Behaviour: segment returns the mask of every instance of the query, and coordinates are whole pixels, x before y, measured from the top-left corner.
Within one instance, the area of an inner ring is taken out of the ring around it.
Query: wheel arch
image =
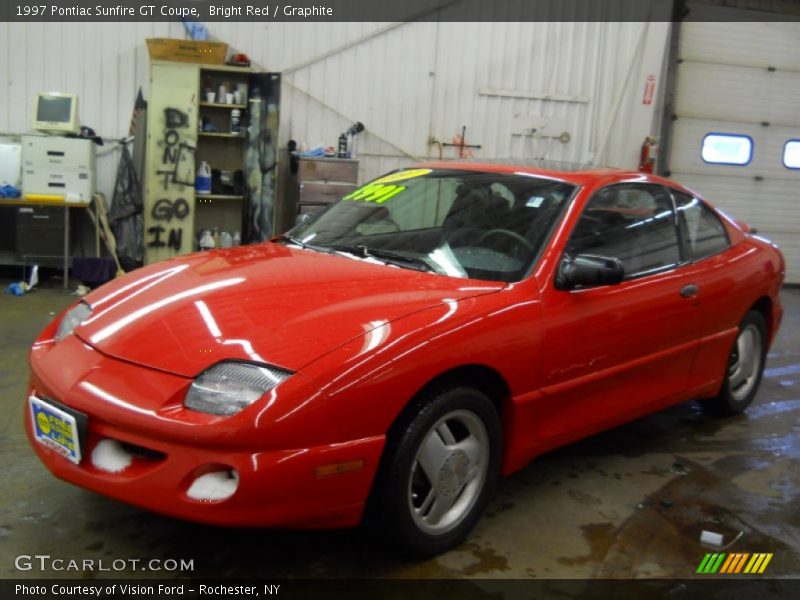
[[[505,435],[503,417],[511,400],[511,391],[506,379],[494,368],[481,364],[466,364],[449,368],[431,378],[412,395],[397,414],[386,432],[386,441],[365,505],[363,518],[369,530],[376,530],[379,526],[376,510],[381,492],[381,483],[385,477],[390,465],[391,453],[395,441],[401,437],[405,428],[419,409],[439,392],[457,387],[471,387],[485,394],[497,411],[501,429],[501,436]],[[501,437],[501,446],[505,444]]]
[[[386,433],[387,447],[401,434],[402,429],[421,404],[427,402],[436,392],[460,386],[472,387],[485,394],[495,407],[502,426],[504,425],[504,415],[511,400],[510,388],[505,378],[494,368],[481,364],[466,364],[447,369],[428,380],[412,395],[392,421]],[[385,449],[381,460],[382,464],[386,454]]]
[[[763,296],[750,306],[747,312],[754,311],[760,313],[763,317],[767,326],[767,348],[771,345],[775,333],[775,329],[773,305],[772,299],[768,296]]]
[[[389,430],[389,434],[406,411],[412,406],[428,397],[435,390],[463,386],[473,387],[486,395],[494,406],[502,423],[502,418],[507,404],[511,398],[510,388],[504,377],[494,368],[481,364],[467,364],[451,368],[437,375],[424,384],[413,396],[392,424]]]

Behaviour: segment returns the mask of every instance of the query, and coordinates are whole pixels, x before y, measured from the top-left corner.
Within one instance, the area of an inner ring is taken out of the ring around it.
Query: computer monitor
[[[78,120],[78,98],[75,94],[57,93],[38,93],[35,99],[33,128],[40,131],[65,134],[70,133],[76,134],[80,133],[80,124]]]

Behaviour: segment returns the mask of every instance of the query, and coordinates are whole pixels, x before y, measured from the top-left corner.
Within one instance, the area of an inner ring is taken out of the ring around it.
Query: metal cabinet
[[[38,264],[48,266],[59,266],[63,263],[64,246],[65,212],[63,208],[33,205],[16,207],[16,259],[21,264]]]
[[[352,159],[326,158],[299,158],[297,181],[298,188],[297,214],[310,214],[341,198],[356,189],[358,177],[358,160]]]
[[[244,242],[266,240],[275,233],[276,152],[280,75],[272,73],[255,73],[249,68],[152,60],[151,65],[147,130],[144,216],[145,220],[144,243],[146,264],[194,251],[200,230],[216,228],[230,232],[240,231]],[[196,171],[202,160],[212,168],[212,193],[197,194],[195,187]],[[242,88],[248,91],[236,104],[205,94],[205,88],[219,88]],[[233,126],[232,113],[235,109],[241,116],[241,124]]]

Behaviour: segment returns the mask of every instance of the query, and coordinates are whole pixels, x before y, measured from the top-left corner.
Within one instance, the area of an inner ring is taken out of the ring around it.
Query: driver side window
[[[596,192],[589,202],[574,229],[566,250],[572,255],[587,254],[620,259],[623,265],[626,279],[673,267],[680,263],[680,256],[675,218],[671,200],[662,186],[641,184],[623,184],[606,187]]]

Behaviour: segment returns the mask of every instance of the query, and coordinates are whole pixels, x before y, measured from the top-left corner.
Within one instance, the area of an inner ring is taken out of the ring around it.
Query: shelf
[[[255,72],[252,66],[236,66],[223,64],[177,61],[161,59],[150,59],[150,65],[183,66],[190,66],[199,68],[202,71],[211,71],[231,73],[238,73],[247,74]]]
[[[226,109],[238,109],[243,110],[247,108],[247,104],[236,104],[220,103],[200,102],[201,107],[215,108]]]
[[[241,195],[236,195],[214,194],[204,194],[196,193],[196,199],[199,200],[205,199],[214,200],[242,200],[245,198]]]
[[[4,198],[0,199],[0,206],[45,206],[68,207],[89,207],[91,202],[67,202],[63,196],[52,195],[39,195],[37,196],[28,196],[17,198]]]
[[[10,251],[0,250],[0,265],[9,265],[18,266],[26,264],[18,260],[17,255],[15,251]]]
[[[245,139],[245,135],[235,133],[213,132],[209,132],[199,131],[198,134],[199,136],[216,138],[236,138]]]
[[[251,66],[237,66],[218,64],[218,65],[207,63],[200,63],[199,66],[201,71],[211,71],[231,73],[250,73],[254,71]]]

